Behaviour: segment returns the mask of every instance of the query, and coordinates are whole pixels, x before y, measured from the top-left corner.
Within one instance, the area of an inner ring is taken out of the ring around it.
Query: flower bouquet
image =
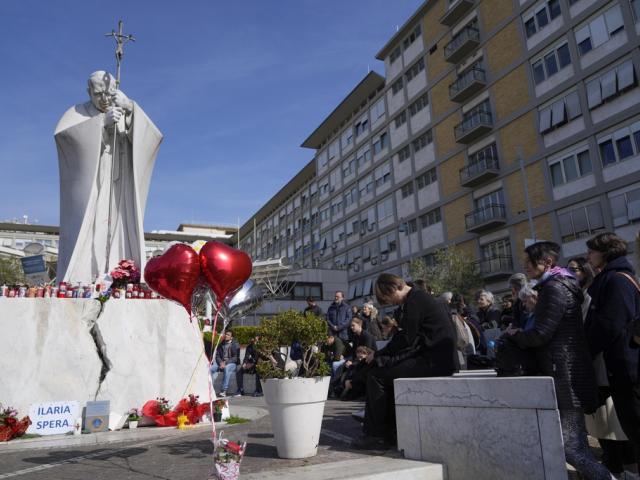
[[[199,403],[199,395],[189,394],[187,398],[180,400],[173,411],[178,415],[185,415],[187,418],[190,425],[193,425],[199,422],[205,414],[209,412],[209,405]]]
[[[215,447],[214,456],[214,471],[209,480],[235,480],[239,478],[240,474],[240,464],[246,449],[246,442],[240,443],[234,442],[222,437],[224,432],[220,432],[219,436],[214,443]]]
[[[28,416],[23,417],[20,421],[17,417],[17,410],[10,407],[4,408],[3,409],[0,403],[0,441],[8,441],[13,438],[21,436],[25,433],[31,422]]]
[[[177,418],[178,414],[172,410],[168,400],[162,396],[153,400],[147,401],[142,408],[142,412],[143,416],[150,417],[154,420],[156,426],[177,426]]]
[[[141,277],[140,272],[134,261],[125,259],[120,261],[117,267],[110,272],[110,275],[113,280],[112,288],[123,288],[129,283],[139,283]]]
[[[127,418],[129,427],[130,429],[134,429],[137,428],[141,415],[138,409],[137,408],[133,408],[129,410]]]

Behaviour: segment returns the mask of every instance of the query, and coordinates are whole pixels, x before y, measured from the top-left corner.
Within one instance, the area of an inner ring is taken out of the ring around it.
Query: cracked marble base
[[[0,363],[0,398],[3,404],[13,406],[26,413],[31,403],[65,400],[77,400],[83,405],[89,400],[111,400],[111,411],[115,414],[114,423],[119,424],[125,413],[132,407],[139,407],[147,400],[163,396],[175,402],[188,393],[196,393],[207,399],[207,364],[197,326],[191,323],[184,309],[165,300],[110,300],[96,322],[99,308],[98,301],[65,299],[0,299],[0,331],[5,332]],[[102,366],[90,328],[95,322],[98,326],[104,346],[104,352],[111,366],[103,382],[98,384]]]
[[[567,478],[559,419],[552,379],[548,378],[456,378],[404,379],[395,381],[396,411],[398,434],[398,448],[404,451],[406,458],[445,464],[448,480],[538,479],[553,480]]]

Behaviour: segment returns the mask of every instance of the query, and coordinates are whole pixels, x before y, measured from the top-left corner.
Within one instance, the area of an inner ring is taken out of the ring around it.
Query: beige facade
[[[375,57],[384,63],[384,76],[368,74],[302,145],[314,150],[313,171],[304,184],[296,181],[270,201],[270,214],[264,208],[241,229],[241,245],[259,258],[286,256],[303,265],[348,270],[349,298],[358,299],[371,295],[371,283],[382,270],[407,275],[407,263],[418,256],[428,258],[438,249],[454,243],[477,255],[479,267],[489,287],[501,291],[509,274],[519,269],[525,241],[545,238],[562,244],[564,259],[586,252],[585,240],[599,231],[614,230],[630,241],[636,236],[640,219],[640,93],[637,76],[640,65],[640,0],[597,1],[593,0],[432,0],[424,2]],[[305,231],[295,227],[309,224]]]

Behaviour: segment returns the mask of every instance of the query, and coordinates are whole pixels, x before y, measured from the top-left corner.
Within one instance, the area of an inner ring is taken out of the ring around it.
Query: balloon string
[[[214,453],[216,448],[216,433],[215,422],[213,417],[214,411],[213,403],[217,398],[214,387],[211,372],[212,365],[215,360],[215,356],[222,336],[219,335],[214,346],[213,340],[216,332],[218,317],[221,307],[221,303],[218,303],[213,323],[212,331],[211,344],[212,348],[211,353],[211,357],[209,364],[208,384],[209,388],[208,390],[210,410],[212,430],[212,441],[214,445]],[[223,327],[225,326],[223,318]]]

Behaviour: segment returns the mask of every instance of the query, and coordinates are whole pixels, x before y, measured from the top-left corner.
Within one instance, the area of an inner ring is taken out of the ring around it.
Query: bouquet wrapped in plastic
[[[220,432],[219,436],[214,443],[215,447],[214,454],[214,471],[209,480],[237,480],[240,476],[240,464],[246,449],[246,442],[240,443],[231,441],[223,437],[224,432]]]
[[[19,420],[17,416],[18,411],[10,407],[4,409],[0,404],[0,441],[8,441],[16,437],[22,436],[26,431],[31,423],[30,418],[26,416]]]

